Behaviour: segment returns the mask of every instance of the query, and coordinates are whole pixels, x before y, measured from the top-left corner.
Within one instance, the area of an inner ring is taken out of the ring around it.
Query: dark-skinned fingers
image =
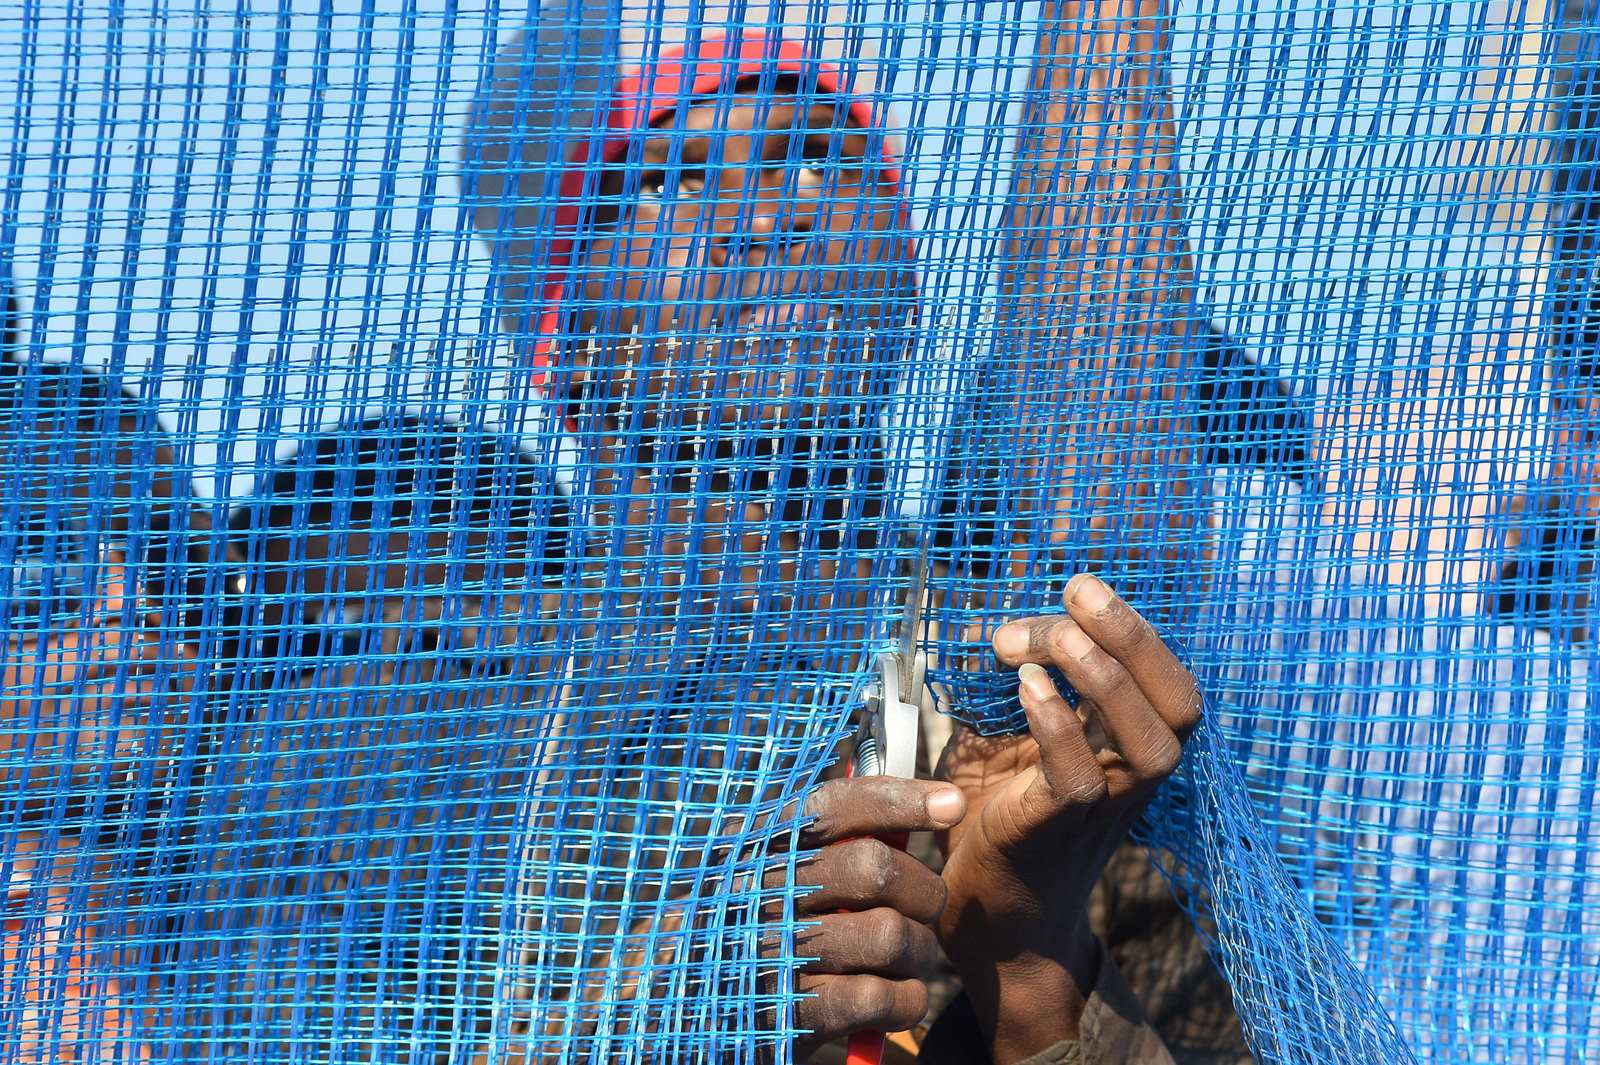
[[[1069,619],[1064,615],[1042,615],[1009,622],[996,630],[991,641],[997,659],[1004,665],[1014,668],[1030,662],[1043,665],[1052,663],[1051,649],[1055,627]]]
[[[1062,598],[1071,616],[1093,640],[1128,671],[1157,712],[1182,741],[1199,723],[1202,701],[1197,682],[1148,621],[1093,574],[1080,573],[1069,582]]]
[[[854,837],[951,828],[960,822],[966,811],[966,801],[960,790],[947,783],[882,776],[830,780],[814,790],[805,801],[804,812],[814,821],[800,832],[800,847],[811,848]]]
[[[796,985],[800,992],[811,996],[796,1004],[796,1019],[799,1027],[812,1031],[816,1042],[827,1042],[862,1030],[903,1031],[921,1024],[927,1011],[929,998],[926,984],[919,980],[894,980],[868,975],[836,976],[815,976],[802,974]]]
[[[1076,807],[1087,809],[1106,797],[1108,786],[1107,777],[1086,735],[1081,719],[1060,694],[1044,669],[1029,662],[1019,669],[1019,694],[1033,736],[1040,749],[1041,785],[1054,812]],[[1030,805],[1040,805],[1036,800],[1030,800]]]
[[[796,932],[796,950],[800,957],[811,959],[805,966],[806,972],[837,975],[869,974],[900,979],[920,979],[931,974],[938,962],[939,950],[936,936],[928,926],[914,922],[893,909],[877,908],[867,911],[830,914],[817,918],[816,923]]]
[[[1176,768],[1181,754],[1181,741],[1154,708],[1123,665],[1104,651],[1075,622],[1068,621],[1056,627],[1051,638],[1054,664],[1077,690],[1085,704],[1093,709],[1095,718],[1136,779],[1155,782],[1165,778]]]
[[[929,924],[941,915],[947,893],[943,880],[919,860],[874,838],[864,837],[825,846],[805,858],[796,869],[796,883],[803,888],[815,888],[796,902],[796,912],[803,916],[835,913],[842,910],[861,911],[884,906],[898,911],[913,921]],[[767,887],[782,888],[787,869],[780,867],[768,871]]]

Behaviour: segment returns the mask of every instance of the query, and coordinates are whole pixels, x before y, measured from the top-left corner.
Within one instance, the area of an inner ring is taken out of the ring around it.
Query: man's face
[[[577,345],[575,395],[604,403],[611,424],[645,428],[714,417],[712,406],[747,422],[799,424],[836,419],[839,399],[879,392],[898,351],[874,351],[861,338],[905,325],[912,286],[898,191],[869,156],[869,135],[830,101],[803,102],[792,94],[759,96],[754,88],[696,105],[679,115],[657,120],[636,164],[620,164],[605,173],[593,219],[599,234],[587,243],[580,267],[578,331],[595,340]]]
[[[91,531],[85,518],[105,488],[98,478],[73,468],[63,473],[43,467],[24,474],[39,487],[23,500],[24,525],[13,543],[8,594],[10,619],[0,645],[0,759],[36,781],[39,800],[48,802],[65,777],[102,772],[125,759],[168,750],[181,741],[176,722],[185,712],[176,696],[193,690],[197,677],[196,623],[200,612],[194,573],[182,558],[167,559],[174,538],[154,530],[134,540],[115,518],[105,530]],[[185,533],[177,537],[178,551],[204,552]],[[171,462],[170,453],[158,448],[156,462]],[[129,455],[117,448],[114,460],[124,465]],[[127,484],[113,484],[112,495],[124,495]]]
[[[840,105],[745,87],[733,97],[699,104],[655,122],[637,161],[606,171],[593,221],[597,231],[577,265],[579,340],[572,360],[578,372],[565,387],[580,425],[599,434],[597,491],[627,497],[615,518],[628,526],[667,532],[627,536],[621,553],[642,559],[658,552],[684,560],[649,579],[694,587],[692,613],[714,610],[718,586],[734,580],[737,601],[753,610],[758,586],[792,587],[802,577],[829,585],[846,571],[863,578],[871,566],[854,551],[836,553],[847,533],[851,497],[868,498],[868,513],[877,513],[870,460],[862,455],[879,437],[874,406],[891,390],[915,291],[899,191],[871,155],[868,135]],[[821,553],[801,564],[802,522],[816,528]],[[820,591],[804,596],[819,612],[841,605],[837,592]]]
[[[173,742],[173,736],[157,737],[164,729],[155,705],[165,693],[193,688],[194,650],[188,639],[162,640],[160,593],[152,593],[141,567],[130,564],[125,551],[112,549],[81,565],[80,588],[56,587],[33,619],[13,617],[0,674],[0,759],[26,758],[36,764],[35,777],[57,780],[68,766],[94,771],[109,759],[121,759],[151,741]]]

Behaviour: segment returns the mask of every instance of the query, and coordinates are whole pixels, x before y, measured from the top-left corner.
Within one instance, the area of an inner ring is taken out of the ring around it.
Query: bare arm
[[[1171,370],[1184,337],[1195,328],[1191,264],[1185,251],[1169,79],[1169,15],[1165,0],[1055,0],[1044,9],[1016,166],[1000,325],[1022,352],[1017,398],[1029,483],[1050,486],[1050,541],[1083,543],[1084,518],[1071,514],[1086,507],[1094,559],[1114,548],[1125,557],[1171,554],[1159,540],[1164,530],[1188,524],[1170,499],[1156,510],[1157,497],[1189,495],[1188,483],[1171,472],[1185,463],[1188,441],[1176,419]],[[1164,513],[1162,522],[1134,519],[1128,528],[1111,529],[1115,514]]]

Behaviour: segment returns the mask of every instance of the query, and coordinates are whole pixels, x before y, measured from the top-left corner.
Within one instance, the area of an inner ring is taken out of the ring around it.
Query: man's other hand
[[[941,758],[939,775],[962,789],[970,809],[965,819],[942,835],[948,904],[937,924],[940,941],[960,974],[997,1062],[1019,1060],[1078,1034],[1077,1021],[1098,975],[1099,951],[1085,921],[1088,897],[1107,860],[1160,784],[1177,768],[1184,742],[1200,720],[1201,698],[1195,680],[1147,622],[1094,576],[1078,575],[1065,590],[1066,615],[1043,616],[1010,623],[997,630],[992,644],[1002,665],[1018,668],[1021,700],[1030,726],[1028,734],[987,738],[959,728]],[[1078,706],[1070,706],[1042,667],[1054,667],[1080,694]]]

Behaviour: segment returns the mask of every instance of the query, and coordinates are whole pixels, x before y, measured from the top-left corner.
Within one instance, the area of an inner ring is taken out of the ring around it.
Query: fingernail
[[[928,797],[926,809],[930,818],[936,823],[942,825],[954,825],[959,821],[964,811],[965,802],[961,792],[954,788],[944,788],[934,792]]]
[[[1037,664],[1027,663],[1020,667],[1019,672],[1020,685],[1029,697],[1036,701],[1042,702],[1053,698],[1056,694],[1054,686],[1045,670]]]
[[[1090,611],[1098,611],[1104,609],[1112,600],[1113,594],[1110,588],[1093,573],[1081,573],[1074,577],[1066,589],[1066,599],[1068,603],[1079,606]]]
[[[1063,621],[1056,628],[1052,638],[1067,653],[1075,658],[1084,658],[1094,649],[1094,641],[1073,621]]]
[[[997,654],[1006,658],[1019,658],[1028,652],[1030,644],[1029,634],[1026,625],[1011,623],[1003,626],[997,630],[993,638],[993,646]]]

